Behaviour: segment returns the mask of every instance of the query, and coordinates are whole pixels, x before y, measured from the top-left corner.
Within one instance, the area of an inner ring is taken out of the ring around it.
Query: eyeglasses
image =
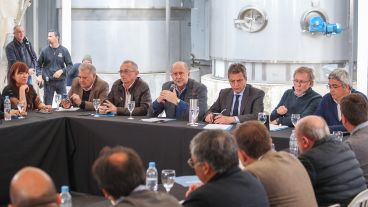
[[[191,168],[195,168],[198,163],[199,165],[199,162],[195,162],[191,159],[193,158],[189,158],[187,162],[187,163]]]
[[[306,84],[311,81],[307,80],[309,81],[301,80],[293,80],[293,83],[296,84]]]
[[[328,84],[326,85],[327,89],[337,89],[341,87],[343,87],[343,85],[331,84],[333,85]]]
[[[131,72],[134,72],[134,70],[119,70],[118,73],[122,74],[120,73],[127,74]]]

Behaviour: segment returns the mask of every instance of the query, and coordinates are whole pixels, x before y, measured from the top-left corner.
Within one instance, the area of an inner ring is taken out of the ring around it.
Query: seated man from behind
[[[96,73],[96,69],[94,65],[87,63],[82,63],[79,68],[79,76],[73,80],[73,83],[68,95],[75,106],[77,106],[83,109],[91,111],[95,110],[93,104],[93,99],[100,99],[101,101],[106,100],[109,88],[108,83],[100,78]]]
[[[106,113],[108,112],[117,113],[117,115],[123,115],[125,116],[130,114],[128,110],[128,103],[131,101],[135,101],[135,107],[131,115],[138,116],[143,116],[147,115],[149,107],[151,103],[151,96],[150,92],[149,87],[145,81],[138,77],[139,73],[138,66],[134,61],[129,60],[125,60],[121,65],[119,70],[120,78],[119,80],[115,81],[113,85],[106,101],[100,109],[100,113]]]
[[[299,159],[307,170],[313,186],[318,205],[321,206],[326,206],[338,203],[342,206],[346,206],[357,194],[366,189],[366,186],[362,171],[353,151],[346,145],[336,140],[332,139],[329,135],[329,130],[325,121],[320,116],[306,116],[297,122],[295,133],[299,149],[302,154],[299,157]]]
[[[359,94],[350,94],[342,99],[340,105],[341,103],[342,122],[345,127],[350,133],[350,137],[344,141],[354,152],[359,163],[363,171],[366,182],[368,185],[368,102],[364,97]]]
[[[171,68],[171,75],[172,81],[165,82],[162,86],[162,90],[159,97],[153,102],[150,111],[150,115],[155,117],[159,115],[165,110],[166,117],[171,118],[175,118],[179,120],[189,120],[189,99],[198,99],[198,108],[199,106],[198,120],[202,120],[203,116],[207,109],[207,90],[206,86],[194,80],[189,78],[190,73],[188,65],[184,62],[178,61],[173,64]]]
[[[234,132],[238,145],[238,154],[241,162],[247,171],[256,176],[264,186],[267,193],[270,206],[294,207],[299,206],[317,207],[317,204],[312,185],[307,172],[304,167],[296,157],[286,152],[277,152],[271,149],[272,141],[269,133],[266,127],[260,121],[249,121],[237,126]]]
[[[330,92],[324,95],[315,113],[315,115],[321,116],[326,122],[329,127],[330,131],[347,131],[344,127],[341,122],[341,115],[340,102],[342,98],[352,93],[358,93],[366,98],[366,96],[360,92],[359,92],[352,88],[352,84],[351,84],[349,75],[347,71],[343,69],[336,69],[330,73],[328,77],[328,85]]]
[[[321,95],[316,92],[312,89],[314,82],[314,78],[313,69],[306,67],[300,67],[295,70],[293,78],[293,88],[286,91],[283,95],[279,103],[272,112],[270,116],[270,121],[276,125],[280,124],[290,126],[288,127],[293,127],[291,120],[291,114],[300,114],[301,118],[305,116],[314,114],[322,98]]]
[[[187,198],[183,204],[186,207],[251,207],[259,206],[265,207],[269,206],[268,202],[267,195],[261,183],[253,176],[249,173],[241,170],[238,165],[239,164],[236,141],[234,137],[227,132],[220,130],[209,130],[198,133],[191,141],[190,146],[191,157],[187,162],[195,171],[197,176],[203,183],[203,185],[192,185],[187,192]]]
[[[117,146],[113,148],[106,147],[102,150],[98,159],[94,162],[92,170],[94,176],[105,197],[110,200],[113,206],[136,207],[178,207],[180,206],[177,200],[169,194],[158,192],[149,191],[145,185],[145,172],[141,158],[137,154],[134,150],[121,146]]]
[[[214,104],[209,109],[205,116],[205,120],[207,123],[226,124],[230,124],[243,122],[249,120],[257,120],[258,112],[263,112],[264,108],[263,100],[265,95],[264,91],[258,89],[247,83],[246,68],[241,63],[236,63],[231,65],[228,70],[228,78],[231,88],[222,89],[219,94],[218,98]],[[214,117],[214,113],[223,113],[220,115]]]
[[[34,206],[41,207],[53,207],[59,206],[60,200],[52,180],[45,172],[40,169],[33,167],[25,167],[16,173],[13,178],[10,184],[10,194],[11,204],[9,204],[9,207],[30,207]]]

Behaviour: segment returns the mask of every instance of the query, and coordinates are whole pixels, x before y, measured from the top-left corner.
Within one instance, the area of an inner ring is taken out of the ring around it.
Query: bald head
[[[329,129],[324,119],[318,116],[310,115],[312,116],[307,116],[298,121],[296,126],[295,129],[297,134],[304,136],[311,140],[316,141],[321,139],[329,135]]]
[[[33,167],[25,167],[16,173],[13,178],[10,185],[10,195],[12,206],[17,207],[43,206],[57,206],[57,193],[53,182],[49,176],[43,171],[37,168]]]

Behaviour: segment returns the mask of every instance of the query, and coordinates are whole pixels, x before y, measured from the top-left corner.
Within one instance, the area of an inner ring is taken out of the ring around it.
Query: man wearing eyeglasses
[[[313,69],[306,67],[300,67],[295,70],[293,77],[293,88],[285,91],[280,101],[270,115],[270,119],[271,123],[276,125],[280,124],[290,126],[288,127],[293,127],[291,120],[291,114],[300,114],[301,118],[305,116],[314,114],[322,98],[322,96],[313,90],[312,87],[314,83],[314,78]]]
[[[227,132],[222,130],[209,130],[198,133],[191,141],[190,146],[191,157],[187,162],[194,170],[196,174],[203,184],[201,185],[197,184],[190,186],[186,196],[187,197],[183,204],[184,207],[223,207],[227,206],[236,207],[240,206],[244,207],[251,206],[269,206],[267,196],[264,188],[260,182],[248,172],[242,171],[239,167],[239,163],[237,149],[237,144],[235,138]]]
[[[100,108],[99,113],[115,113],[118,115],[129,115],[128,104],[131,101],[135,101],[135,107],[133,111],[132,110],[132,115],[137,116],[143,116],[147,115],[148,109],[150,105],[151,101],[151,97],[149,87],[146,82],[139,77],[138,65],[134,61],[130,60],[126,60],[121,64],[119,72],[120,78],[119,80],[115,81],[113,85],[106,101]]]
[[[342,124],[341,119],[341,115],[340,102],[342,98],[352,93],[359,93],[367,99],[367,97],[362,93],[353,89],[350,81],[350,77],[347,71],[343,69],[336,69],[330,73],[328,77],[328,87],[331,93],[327,93],[322,99],[315,113],[317,115],[323,117],[329,127],[330,131],[347,131]]]
[[[198,108],[199,106],[198,120],[202,120],[203,116],[207,109],[207,90],[206,86],[194,80],[189,78],[190,73],[188,65],[185,62],[179,61],[172,65],[171,70],[171,75],[172,81],[165,82],[162,86],[162,90],[159,96],[152,104],[150,111],[150,116],[156,117],[165,111],[166,117],[173,118],[180,120],[189,120],[189,99],[198,99]]]

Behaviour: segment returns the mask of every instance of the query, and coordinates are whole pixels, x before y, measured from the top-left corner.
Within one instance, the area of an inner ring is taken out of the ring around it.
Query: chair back
[[[368,207],[368,189],[365,190],[361,192],[356,196],[355,197],[350,203],[348,206],[349,207]]]

